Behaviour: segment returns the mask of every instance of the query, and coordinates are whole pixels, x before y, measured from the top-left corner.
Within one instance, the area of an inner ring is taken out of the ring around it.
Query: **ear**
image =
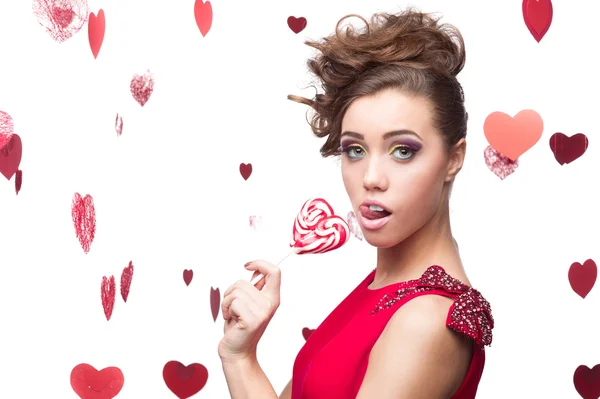
[[[466,140],[463,138],[456,143],[450,152],[446,177],[444,182],[449,182],[453,181],[458,173],[461,169],[463,165],[466,152]]]

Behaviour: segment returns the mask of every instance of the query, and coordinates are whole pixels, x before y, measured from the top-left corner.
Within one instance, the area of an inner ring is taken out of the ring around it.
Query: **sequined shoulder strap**
[[[450,308],[446,324],[450,328],[475,340],[477,344],[490,346],[492,341],[492,331],[494,323],[490,304],[478,291],[447,274],[441,266],[430,266],[419,279],[410,284],[402,285],[394,291],[384,295],[370,314],[374,315],[383,310],[389,309],[396,303],[406,298],[428,291],[444,291],[454,298],[454,302]]]

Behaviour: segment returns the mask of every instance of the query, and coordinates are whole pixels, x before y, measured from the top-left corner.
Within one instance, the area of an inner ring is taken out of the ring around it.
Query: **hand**
[[[224,330],[224,336],[219,344],[218,353],[222,360],[233,360],[242,359],[255,355],[257,345],[261,337],[280,304],[280,271],[278,267],[268,262],[261,260],[257,260],[249,263],[245,266],[247,270],[254,270],[251,280],[260,273],[266,277],[253,286],[250,281],[239,280],[225,291],[221,307],[223,317],[225,321]]]

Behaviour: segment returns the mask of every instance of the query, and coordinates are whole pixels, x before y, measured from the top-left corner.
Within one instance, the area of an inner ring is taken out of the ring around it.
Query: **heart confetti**
[[[72,202],[72,219],[74,224],[76,235],[85,253],[87,254],[94,239],[96,227],[95,210],[93,199],[88,193],[83,199],[79,193],[75,193]]]
[[[102,304],[107,321],[109,321],[111,317],[114,308],[116,293],[116,285],[114,276],[111,275],[110,278],[103,276],[101,286],[101,298]]]
[[[88,37],[91,50],[94,58],[96,58],[101,48],[103,41],[105,33],[105,16],[104,11],[100,9],[97,16],[92,12],[89,17],[88,28]]]
[[[249,217],[249,226],[255,230],[257,230],[261,227],[262,223],[262,218],[261,216],[253,215]]]
[[[210,1],[205,2],[202,0],[196,0],[194,7],[194,12],[196,23],[203,37],[205,37],[210,30],[212,24],[213,14],[212,7]]]
[[[215,289],[211,287],[210,298],[210,304],[212,316],[214,321],[216,322],[216,319],[219,313],[220,303],[221,297],[219,288]]]
[[[121,116],[117,113],[115,123],[115,129],[118,136],[120,136],[122,135],[123,125],[123,121]]]
[[[358,239],[362,241],[364,237],[361,229],[357,220],[356,216],[353,211],[350,211],[347,216],[347,222],[349,226],[350,232]]]
[[[562,133],[559,132],[552,135],[550,139],[550,147],[556,160],[560,165],[569,164],[583,155],[586,151],[588,147],[588,140],[584,133],[579,133],[569,137]]]
[[[11,116],[7,112],[0,111],[0,150],[4,148],[11,140],[14,133],[14,122]]]
[[[87,0],[33,0],[33,12],[41,26],[48,32],[52,39],[59,43],[64,42],[78,32],[88,20],[88,14],[89,10]]]
[[[574,372],[573,381],[575,389],[583,399],[600,399],[600,364],[597,364],[591,369],[584,365],[580,365]]]
[[[253,170],[252,165],[253,164],[248,163],[250,164],[241,163],[239,167],[240,174],[241,174],[244,179],[244,180],[248,180],[248,179],[252,173]]]
[[[17,170],[15,177],[15,189],[17,196],[19,192],[20,192],[22,184],[22,172],[21,170]]]
[[[150,70],[146,70],[142,75],[134,74],[130,84],[130,89],[133,97],[142,107],[146,104],[150,97],[153,92],[154,86],[154,79],[152,74]]]
[[[587,296],[595,284],[597,276],[597,267],[595,263],[592,259],[588,259],[583,264],[583,265],[578,262],[574,262],[570,267],[568,274],[569,282],[574,292],[583,298]]]
[[[10,140],[0,151],[0,173],[8,180],[10,180],[14,174],[18,171],[22,157],[22,143],[21,139],[18,134],[13,134]]]
[[[126,302],[130,291],[130,288],[134,271],[134,267],[131,260],[128,266],[124,268],[121,275],[120,286],[120,290],[123,301]]]
[[[539,43],[545,35],[551,26],[553,15],[553,8],[551,0],[523,0],[522,9],[524,21],[528,29],[536,41]]]
[[[70,377],[71,387],[81,399],[112,399],[120,392],[124,384],[124,376],[121,370],[116,367],[108,367],[99,371],[89,364],[79,364],[73,368]]]
[[[314,331],[314,329],[310,329],[306,327],[302,329],[302,334],[305,340],[307,340]]]
[[[488,168],[502,180],[503,180],[517,169],[518,165],[518,161],[513,161],[508,158],[500,153],[490,146],[488,146],[484,151],[484,156],[485,162]]]
[[[307,25],[307,21],[306,18],[302,17],[297,18],[293,16],[289,16],[287,20],[288,27],[295,33],[297,34],[304,30]]]
[[[208,379],[208,370],[202,364],[196,363],[185,366],[180,361],[168,361],[163,368],[163,378],[168,388],[180,399],[184,399],[189,398],[202,390],[206,384]]]
[[[513,117],[501,112],[494,112],[488,115],[484,123],[484,133],[490,145],[496,150],[505,156],[514,161],[536,144],[539,140],[543,132],[544,125],[542,119],[538,113],[532,110],[522,110]]]
[[[189,286],[193,278],[193,270],[191,270],[185,269],[183,272],[183,279],[186,285]]]

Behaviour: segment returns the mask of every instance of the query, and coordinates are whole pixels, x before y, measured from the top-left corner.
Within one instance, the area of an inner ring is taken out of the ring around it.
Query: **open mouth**
[[[360,207],[360,212],[362,216],[366,219],[370,220],[374,220],[384,218],[392,214],[391,213],[379,206],[375,205],[366,206],[365,204]]]

